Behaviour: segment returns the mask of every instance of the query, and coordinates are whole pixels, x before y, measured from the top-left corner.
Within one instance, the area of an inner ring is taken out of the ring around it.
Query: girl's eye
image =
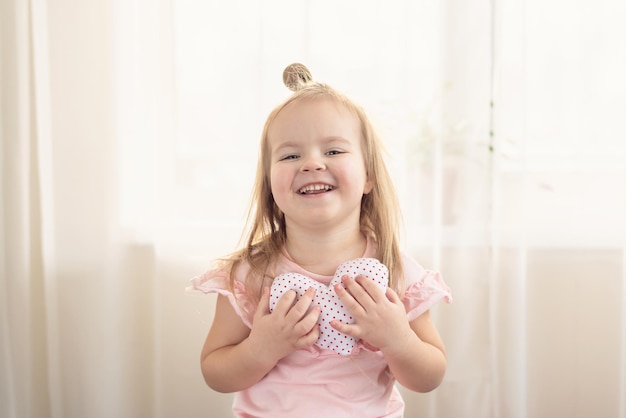
[[[281,161],[288,160],[292,160],[298,158],[298,156],[294,154],[290,154],[285,156],[280,159]]]
[[[330,156],[335,155],[341,154],[344,152],[337,150],[331,150],[326,153],[328,155],[332,155]]]

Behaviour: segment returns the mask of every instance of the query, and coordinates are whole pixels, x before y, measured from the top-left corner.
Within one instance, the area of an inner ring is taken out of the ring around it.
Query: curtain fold
[[[43,256],[42,215],[40,157],[40,125],[38,116],[40,92],[37,88],[35,62],[35,43],[40,40],[34,36],[32,6],[29,2],[19,2],[7,1],[2,3],[1,23],[2,31],[1,62],[2,108],[1,126],[2,208],[0,222],[2,237],[0,248],[0,257],[2,268],[0,293],[2,297],[0,312],[1,331],[0,366],[2,377],[2,389],[0,393],[0,414],[9,417],[48,417],[50,408],[49,383],[47,353],[46,280]]]

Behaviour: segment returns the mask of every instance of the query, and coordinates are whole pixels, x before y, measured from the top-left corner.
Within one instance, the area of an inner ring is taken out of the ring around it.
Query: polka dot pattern
[[[298,300],[308,288],[313,287],[317,289],[312,304],[317,304],[322,310],[318,322],[320,329],[320,336],[316,343],[318,347],[332,350],[341,355],[347,356],[351,354],[357,342],[355,338],[334,329],[329,322],[333,320],[338,320],[344,323],[351,324],[355,322],[350,313],[339,299],[334,289],[334,285],[341,282],[341,277],[347,275],[354,278],[358,275],[363,275],[374,281],[385,292],[388,284],[388,271],[387,267],[374,258],[360,258],[341,264],[338,268],[333,278],[328,286],[309,277],[296,273],[287,273],[280,275],[275,278],[271,287],[270,300],[270,312],[274,309],[281,296],[289,290],[296,290]]]

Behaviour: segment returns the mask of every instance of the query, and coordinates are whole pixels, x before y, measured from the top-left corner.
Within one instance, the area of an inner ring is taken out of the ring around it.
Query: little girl
[[[394,384],[396,380],[411,391],[426,392],[434,389],[441,383],[446,367],[445,347],[430,317],[429,308],[442,299],[451,300],[450,291],[437,273],[426,270],[399,249],[397,233],[398,206],[392,183],[381,154],[381,144],[362,108],[324,83],[313,82],[306,67],[293,63],[283,73],[284,82],[295,93],[270,113],[263,130],[246,247],[221,260],[217,267],[192,280],[194,290],[218,294],[215,316],[201,353],[201,368],[206,383],[218,392],[236,392],[232,409],[236,417],[403,417],[404,403]],[[340,339],[340,349],[328,342]]]

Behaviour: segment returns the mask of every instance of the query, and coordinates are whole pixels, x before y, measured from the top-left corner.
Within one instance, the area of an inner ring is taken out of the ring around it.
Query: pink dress
[[[291,418],[296,416],[300,418],[337,417],[403,417],[404,403],[395,385],[395,379],[391,373],[383,356],[379,351],[371,351],[359,342],[349,356],[339,355],[333,351],[315,346],[295,352],[280,360],[277,364],[261,381],[249,388],[234,394],[233,412],[236,417]],[[410,322],[441,300],[451,301],[451,292],[438,273],[426,270],[410,257],[403,253],[403,265],[405,277],[406,291],[402,299]],[[236,275],[235,290],[234,294],[228,290],[228,273],[218,270],[212,270],[192,280],[192,288],[205,293],[217,293],[228,297],[234,309],[245,324],[250,328],[255,308],[245,293],[246,268],[240,268]],[[334,276],[323,276],[306,271],[284,254],[279,258],[276,268],[276,274],[295,272],[312,278],[324,284],[329,284]],[[374,252],[373,246],[369,242],[363,257],[371,257]]]

